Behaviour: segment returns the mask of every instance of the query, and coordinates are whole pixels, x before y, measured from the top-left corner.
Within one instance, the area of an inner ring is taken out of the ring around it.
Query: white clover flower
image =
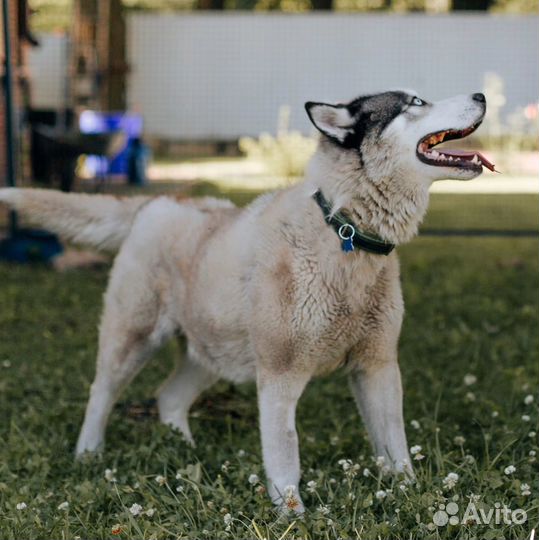
[[[534,401],[534,396],[530,394],[524,398],[524,403],[527,405],[529,405],[533,403]]]
[[[499,412],[497,411],[493,411],[491,415],[493,419],[494,418],[497,418],[499,416]]]
[[[245,457],[246,453],[245,450],[241,449],[237,452],[237,456],[240,458],[241,458]]]
[[[422,447],[419,445],[415,445],[410,448],[410,452],[413,456],[413,459],[418,461],[423,460],[425,456],[421,453]]]
[[[375,493],[375,497],[379,500],[383,500],[387,496],[387,492],[384,490],[380,490]]]
[[[398,485],[399,489],[403,492],[406,492],[408,488],[406,484],[404,483],[402,483]]]
[[[16,509],[20,511],[25,509],[27,508],[27,504],[25,502],[21,502],[16,505]]]
[[[129,508],[129,512],[134,516],[136,516],[140,514],[142,510],[142,506],[136,503],[135,503]]]
[[[466,386],[471,386],[477,382],[477,377],[473,374],[469,373],[464,376],[463,381]]]
[[[295,485],[287,485],[284,489],[284,493],[285,497],[292,497],[296,493],[296,489],[297,489]]]
[[[183,493],[184,491],[184,487],[183,485],[179,485],[176,487],[176,491],[180,493]]]
[[[516,467],[513,465],[509,465],[504,469],[504,473],[509,476],[510,475],[516,472]]]
[[[153,508],[151,508],[147,510],[146,509],[145,514],[146,516],[151,517],[154,515],[155,511],[155,509]]]
[[[330,510],[328,506],[324,505],[320,504],[317,509],[319,513],[320,513],[323,515],[328,515],[330,512]]]
[[[455,436],[453,440],[454,443],[459,446],[463,446],[466,441],[465,437],[461,436]]]
[[[376,466],[380,468],[384,467],[385,465],[385,457],[383,456],[377,456],[376,459]]]
[[[104,476],[107,481],[113,483],[117,481],[115,475],[116,471],[117,472],[116,468],[112,469],[107,469],[109,468],[105,469]]]
[[[475,460],[474,456],[468,454],[464,456],[464,460],[469,464],[474,464],[476,460]]]
[[[523,483],[520,487],[522,497],[523,496],[527,496],[531,495],[531,492],[530,487],[527,483]]]
[[[410,421],[410,423],[411,427],[417,430],[419,430],[421,427],[420,423],[416,420],[414,419]]]
[[[342,467],[343,471],[347,471],[351,468],[353,463],[352,462],[350,459],[340,459],[338,462],[338,464]]]
[[[362,473],[364,477],[369,477],[371,474],[370,470],[368,468],[364,468]]]
[[[521,419],[525,422],[529,422],[530,420],[530,416],[528,415],[522,415]]]
[[[160,485],[161,486],[165,484],[166,484],[167,480],[165,476],[161,475],[157,475],[155,478],[156,483]]]
[[[457,483],[459,479],[459,475],[456,473],[451,472],[444,478],[442,482],[445,489],[452,489]]]
[[[2,366],[5,368],[7,368],[11,367],[11,362],[9,360],[5,360],[2,362]]]
[[[221,466],[222,473],[223,472],[228,472],[228,468],[230,464],[230,463],[227,459]]]
[[[182,473],[179,471],[178,471],[175,477],[176,480],[179,480],[183,478]]]
[[[356,497],[356,494],[353,492],[349,492],[347,496],[347,497],[350,501],[354,501]]]
[[[69,507],[69,502],[65,501],[58,505],[58,510],[67,510]]]
[[[529,452],[529,456],[534,457],[536,456],[536,451],[534,450],[530,450]]]
[[[528,433],[528,437],[532,438],[536,437],[536,433],[535,431],[531,431]]]
[[[467,392],[465,396],[465,400],[469,402],[474,402],[476,401],[476,397],[474,393],[472,392]]]
[[[313,493],[316,491],[317,485],[316,481],[312,480],[307,483],[307,491],[311,493]]]
[[[230,513],[226,513],[223,517],[224,522],[227,526],[231,524],[233,519],[231,514]]]
[[[259,482],[259,478],[258,475],[254,474],[251,474],[248,479],[249,484],[254,485],[255,485]]]

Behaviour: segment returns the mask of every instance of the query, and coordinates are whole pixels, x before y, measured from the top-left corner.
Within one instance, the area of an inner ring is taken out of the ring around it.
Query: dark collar
[[[341,212],[337,212],[331,216],[331,206],[325,198],[320,190],[319,190],[312,196],[322,211],[325,222],[335,230],[341,241],[342,250],[346,252],[353,251],[356,249],[364,250],[370,253],[387,255],[394,249],[395,244],[387,242],[376,236],[360,231],[354,223],[350,220]]]

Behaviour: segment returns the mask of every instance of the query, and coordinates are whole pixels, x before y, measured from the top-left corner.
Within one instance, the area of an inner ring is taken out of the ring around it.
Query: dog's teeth
[[[435,150],[434,149],[431,153],[433,157],[435,157],[439,156],[439,152],[438,152]]]
[[[449,156],[448,159],[449,161],[453,161],[453,157]]]
[[[480,163],[479,159],[477,155],[474,155],[473,159],[470,161],[475,164],[479,164]]]

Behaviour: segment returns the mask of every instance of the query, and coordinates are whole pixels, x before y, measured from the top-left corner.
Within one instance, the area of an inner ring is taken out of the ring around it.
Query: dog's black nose
[[[478,102],[485,103],[486,101],[486,99],[483,93],[475,93],[472,95],[472,99]]]

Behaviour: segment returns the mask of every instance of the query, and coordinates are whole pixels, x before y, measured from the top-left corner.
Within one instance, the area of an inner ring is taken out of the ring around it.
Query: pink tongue
[[[483,166],[487,167],[490,171],[495,171],[495,165],[491,163],[491,162],[480,153],[476,151],[474,152],[458,150],[440,149],[439,151],[444,154],[450,156],[468,160],[473,160],[474,156],[478,155],[477,156]]]

